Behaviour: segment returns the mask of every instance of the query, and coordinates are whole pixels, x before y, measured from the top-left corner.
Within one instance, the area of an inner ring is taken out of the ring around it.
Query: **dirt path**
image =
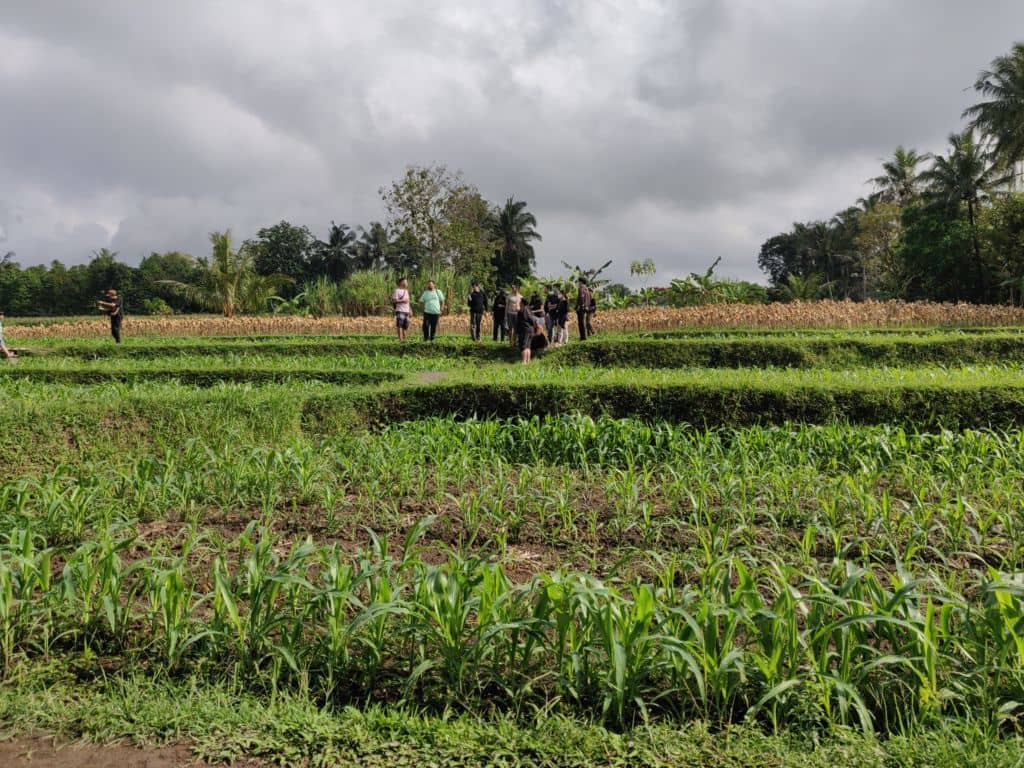
[[[187,746],[138,748],[130,746],[102,746],[80,743],[59,743],[50,738],[39,737],[35,738],[20,738],[8,741],[0,741],[0,767],[9,768],[205,768],[207,764],[196,760]]]
[[[422,383],[435,383],[442,380],[448,376],[449,372],[439,371],[428,371],[419,373],[419,378]]]

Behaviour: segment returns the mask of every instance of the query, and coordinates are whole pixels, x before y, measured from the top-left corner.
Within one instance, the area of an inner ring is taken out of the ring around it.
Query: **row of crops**
[[[992,742],[1019,737],[1024,698],[1024,385],[1024,337],[1011,327],[968,331],[755,332],[595,338],[520,367],[507,347],[457,340],[403,346],[386,338],[135,339],[118,348],[89,341],[40,343],[0,374],[0,659],[5,687],[55,666],[82,680],[143,678],[166,686],[224,686],[272,701],[284,695],[334,713],[349,705],[530,720],[542,712],[617,730],[704,722],[711,730],[741,724],[768,732],[835,734],[846,728],[895,738],[971,723]]]

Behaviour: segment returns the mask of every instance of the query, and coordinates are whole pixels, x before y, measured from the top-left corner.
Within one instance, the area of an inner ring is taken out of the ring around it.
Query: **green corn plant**
[[[199,596],[187,572],[186,563],[180,558],[164,567],[155,563],[147,569],[145,590],[148,601],[151,632],[166,673],[174,673],[180,670],[188,652],[195,646],[199,647],[211,635],[211,630],[203,629],[196,617],[210,600],[210,595]]]
[[[233,570],[224,555],[219,555],[213,562],[213,588],[211,638],[226,660],[233,662],[236,676],[252,674],[267,675],[272,686],[277,687],[286,669],[298,676],[301,631],[305,618],[303,610],[310,603],[313,590],[304,572],[316,549],[310,540],[296,543],[284,559],[274,550],[274,542],[268,531],[257,529],[255,523],[251,523],[239,538],[239,561]]]

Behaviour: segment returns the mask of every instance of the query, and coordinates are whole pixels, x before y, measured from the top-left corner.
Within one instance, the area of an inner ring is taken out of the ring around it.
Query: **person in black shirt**
[[[551,285],[547,285],[547,294],[544,306],[545,322],[545,327],[548,338],[553,341],[555,340],[552,334],[555,324],[555,318],[559,299],[557,290]]]
[[[468,302],[470,314],[470,326],[471,338],[475,341],[479,341],[482,320],[483,316],[487,309],[488,305],[487,297],[480,283],[474,283],[472,289]]]
[[[520,302],[520,307],[515,319],[516,339],[521,355],[522,364],[530,363],[532,346],[531,345],[533,335],[535,331],[535,318],[529,306],[526,302]]]
[[[116,344],[121,344],[121,332],[123,317],[123,302],[115,289],[108,289],[105,293],[107,299],[99,301],[98,306],[99,310],[110,317],[111,332]]]
[[[492,307],[493,327],[493,340],[498,341],[500,332],[500,340],[504,343],[506,334],[506,324],[505,320],[506,314],[506,296],[503,290],[499,288],[494,298]]]
[[[554,315],[554,327],[556,336],[553,341],[559,344],[567,343],[568,339],[568,318],[570,310],[569,304],[568,293],[569,288],[567,286],[565,290],[557,290],[558,301]]]
[[[534,315],[538,315],[542,313],[543,309],[543,302],[538,293],[534,292],[529,301],[529,306]]]

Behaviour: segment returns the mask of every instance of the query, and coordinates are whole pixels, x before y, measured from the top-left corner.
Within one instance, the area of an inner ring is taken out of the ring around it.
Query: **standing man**
[[[488,305],[487,297],[480,283],[477,282],[473,284],[471,293],[469,297],[468,303],[470,314],[470,329],[472,341],[480,342],[480,337],[481,325],[483,316],[487,309]]]
[[[123,317],[123,302],[115,289],[108,289],[105,293],[107,300],[98,302],[98,307],[100,311],[108,315],[110,319],[111,329],[112,336],[117,344],[121,344],[121,332]]]
[[[521,306],[525,301],[519,290],[518,284],[513,284],[511,292],[507,297],[506,302],[506,312],[505,316],[511,344],[515,345],[516,341],[517,323],[516,319]]]
[[[547,294],[544,305],[545,323],[546,334],[549,339],[553,339],[553,332],[559,299],[558,292],[552,284],[546,287]]]
[[[408,288],[408,284],[406,279],[402,277],[399,281],[392,297],[392,302],[394,310],[398,337],[400,342],[405,342],[407,339],[407,334],[411,313],[411,297]]]
[[[521,356],[521,364],[527,364],[531,361],[532,349],[532,341],[536,327],[536,319],[527,302],[521,301],[515,317],[515,336]]]
[[[427,285],[427,289],[421,295],[420,302],[423,306],[423,333],[424,341],[433,341],[436,335],[440,317],[444,308],[445,298],[444,294],[436,288],[434,281],[430,280]]]
[[[498,342],[500,333],[500,341],[504,342],[506,335],[506,304],[507,298],[503,289],[498,288],[494,298],[492,307],[493,327],[493,340]]]
[[[588,316],[593,299],[593,295],[588,286],[585,278],[580,277],[578,281],[578,290],[576,306],[576,311],[578,323],[579,340],[584,341],[588,338]]]
[[[567,343],[568,339],[568,333],[567,329],[569,312],[569,286],[565,286],[565,290],[559,289],[555,289],[558,296],[558,302],[555,314],[554,326],[556,335],[555,341],[559,344]]]

